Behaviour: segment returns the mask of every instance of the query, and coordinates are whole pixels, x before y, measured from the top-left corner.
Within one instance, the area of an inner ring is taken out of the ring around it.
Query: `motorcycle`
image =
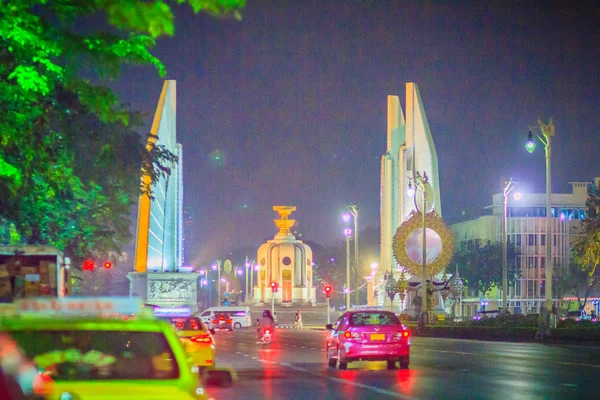
[[[263,330],[263,333],[261,339],[261,344],[263,347],[267,347],[271,345],[273,332],[271,328],[267,328]]]

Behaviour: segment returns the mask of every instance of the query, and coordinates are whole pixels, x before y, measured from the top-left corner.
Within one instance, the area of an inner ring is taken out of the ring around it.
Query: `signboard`
[[[187,307],[173,307],[169,308],[157,308],[153,311],[156,317],[191,317],[192,313],[191,308]]]
[[[100,316],[106,314],[125,314],[129,315],[138,313],[141,309],[142,304],[139,298],[133,297],[87,297],[83,298],[71,297],[62,297],[60,298],[41,298],[21,299],[15,302],[15,307],[18,313],[22,315],[59,315],[82,316]]]
[[[225,273],[230,274],[232,270],[232,262],[228,259],[226,260],[225,260],[223,269]]]

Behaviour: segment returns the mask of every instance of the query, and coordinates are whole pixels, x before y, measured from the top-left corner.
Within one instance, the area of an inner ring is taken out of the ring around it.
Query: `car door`
[[[338,340],[338,336],[343,333],[344,319],[345,315],[342,315],[336,322],[333,326],[333,329],[329,332],[328,337],[328,341],[327,345],[328,351],[328,355],[329,357],[337,355]]]

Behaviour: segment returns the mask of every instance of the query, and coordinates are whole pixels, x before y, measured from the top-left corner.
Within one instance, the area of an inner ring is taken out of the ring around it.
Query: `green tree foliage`
[[[575,242],[573,254],[576,262],[590,277],[594,276],[599,268],[600,264],[600,189],[595,185],[590,185],[588,192],[588,199],[586,203],[588,210],[587,218],[582,223],[582,237]]]
[[[159,35],[173,35],[173,16],[168,2],[159,0],[152,2],[133,0],[0,0],[0,219],[8,226],[14,226],[15,236],[25,242],[50,244],[64,250],[76,260],[95,254],[118,250],[119,244],[129,237],[128,223],[130,206],[141,190],[148,191],[139,184],[140,167],[148,172],[154,182],[159,176],[169,174],[169,163],[174,161],[173,155],[158,146],[147,152],[144,139],[133,130],[139,125],[139,116],[127,109],[109,89],[82,78],[80,72],[82,68],[92,69],[100,79],[117,79],[122,65],[152,65],[162,77],[166,72],[164,66],[150,51]],[[213,15],[233,15],[238,17],[245,0],[176,0],[171,4],[188,2],[195,12],[203,11]],[[110,28],[103,31],[81,33],[74,25],[104,14]]]
[[[571,291],[577,298],[581,309],[587,301],[588,296],[592,289],[600,283],[600,189],[595,184],[589,187],[587,204],[588,212],[586,219],[582,223],[582,235],[575,243],[573,249],[573,259],[567,270],[564,278],[566,283],[566,289]]]
[[[457,264],[459,269],[460,274],[467,287],[478,292],[484,296],[494,287],[502,287],[502,243],[492,243],[488,241],[482,246],[477,246],[470,250],[464,250],[458,251],[455,255],[453,264]],[[508,244],[507,259],[508,282],[509,286],[514,285],[515,280],[519,277],[521,272],[518,266],[518,253],[514,246],[510,243]]]

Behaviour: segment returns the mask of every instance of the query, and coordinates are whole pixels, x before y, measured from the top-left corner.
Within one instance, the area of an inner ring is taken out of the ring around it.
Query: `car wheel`
[[[237,322],[234,324],[234,328],[237,329],[243,328],[242,327],[241,323]]]
[[[328,362],[328,366],[334,368],[335,368],[336,364],[336,359],[330,357],[329,352],[329,346],[327,349],[326,355]]]
[[[395,369],[396,367],[396,362],[398,361],[394,360],[387,360],[387,368],[390,369]]]
[[[340,370],[344,370],[348,368],[347,367],[348,364],[346,360],[342,360],[340,350],[338,349],[337,361],[337,365]]]
[[[408,356],[404,356],[400,361],[400,367],[403,369],[407,369],[409,366],[410,357]]]

